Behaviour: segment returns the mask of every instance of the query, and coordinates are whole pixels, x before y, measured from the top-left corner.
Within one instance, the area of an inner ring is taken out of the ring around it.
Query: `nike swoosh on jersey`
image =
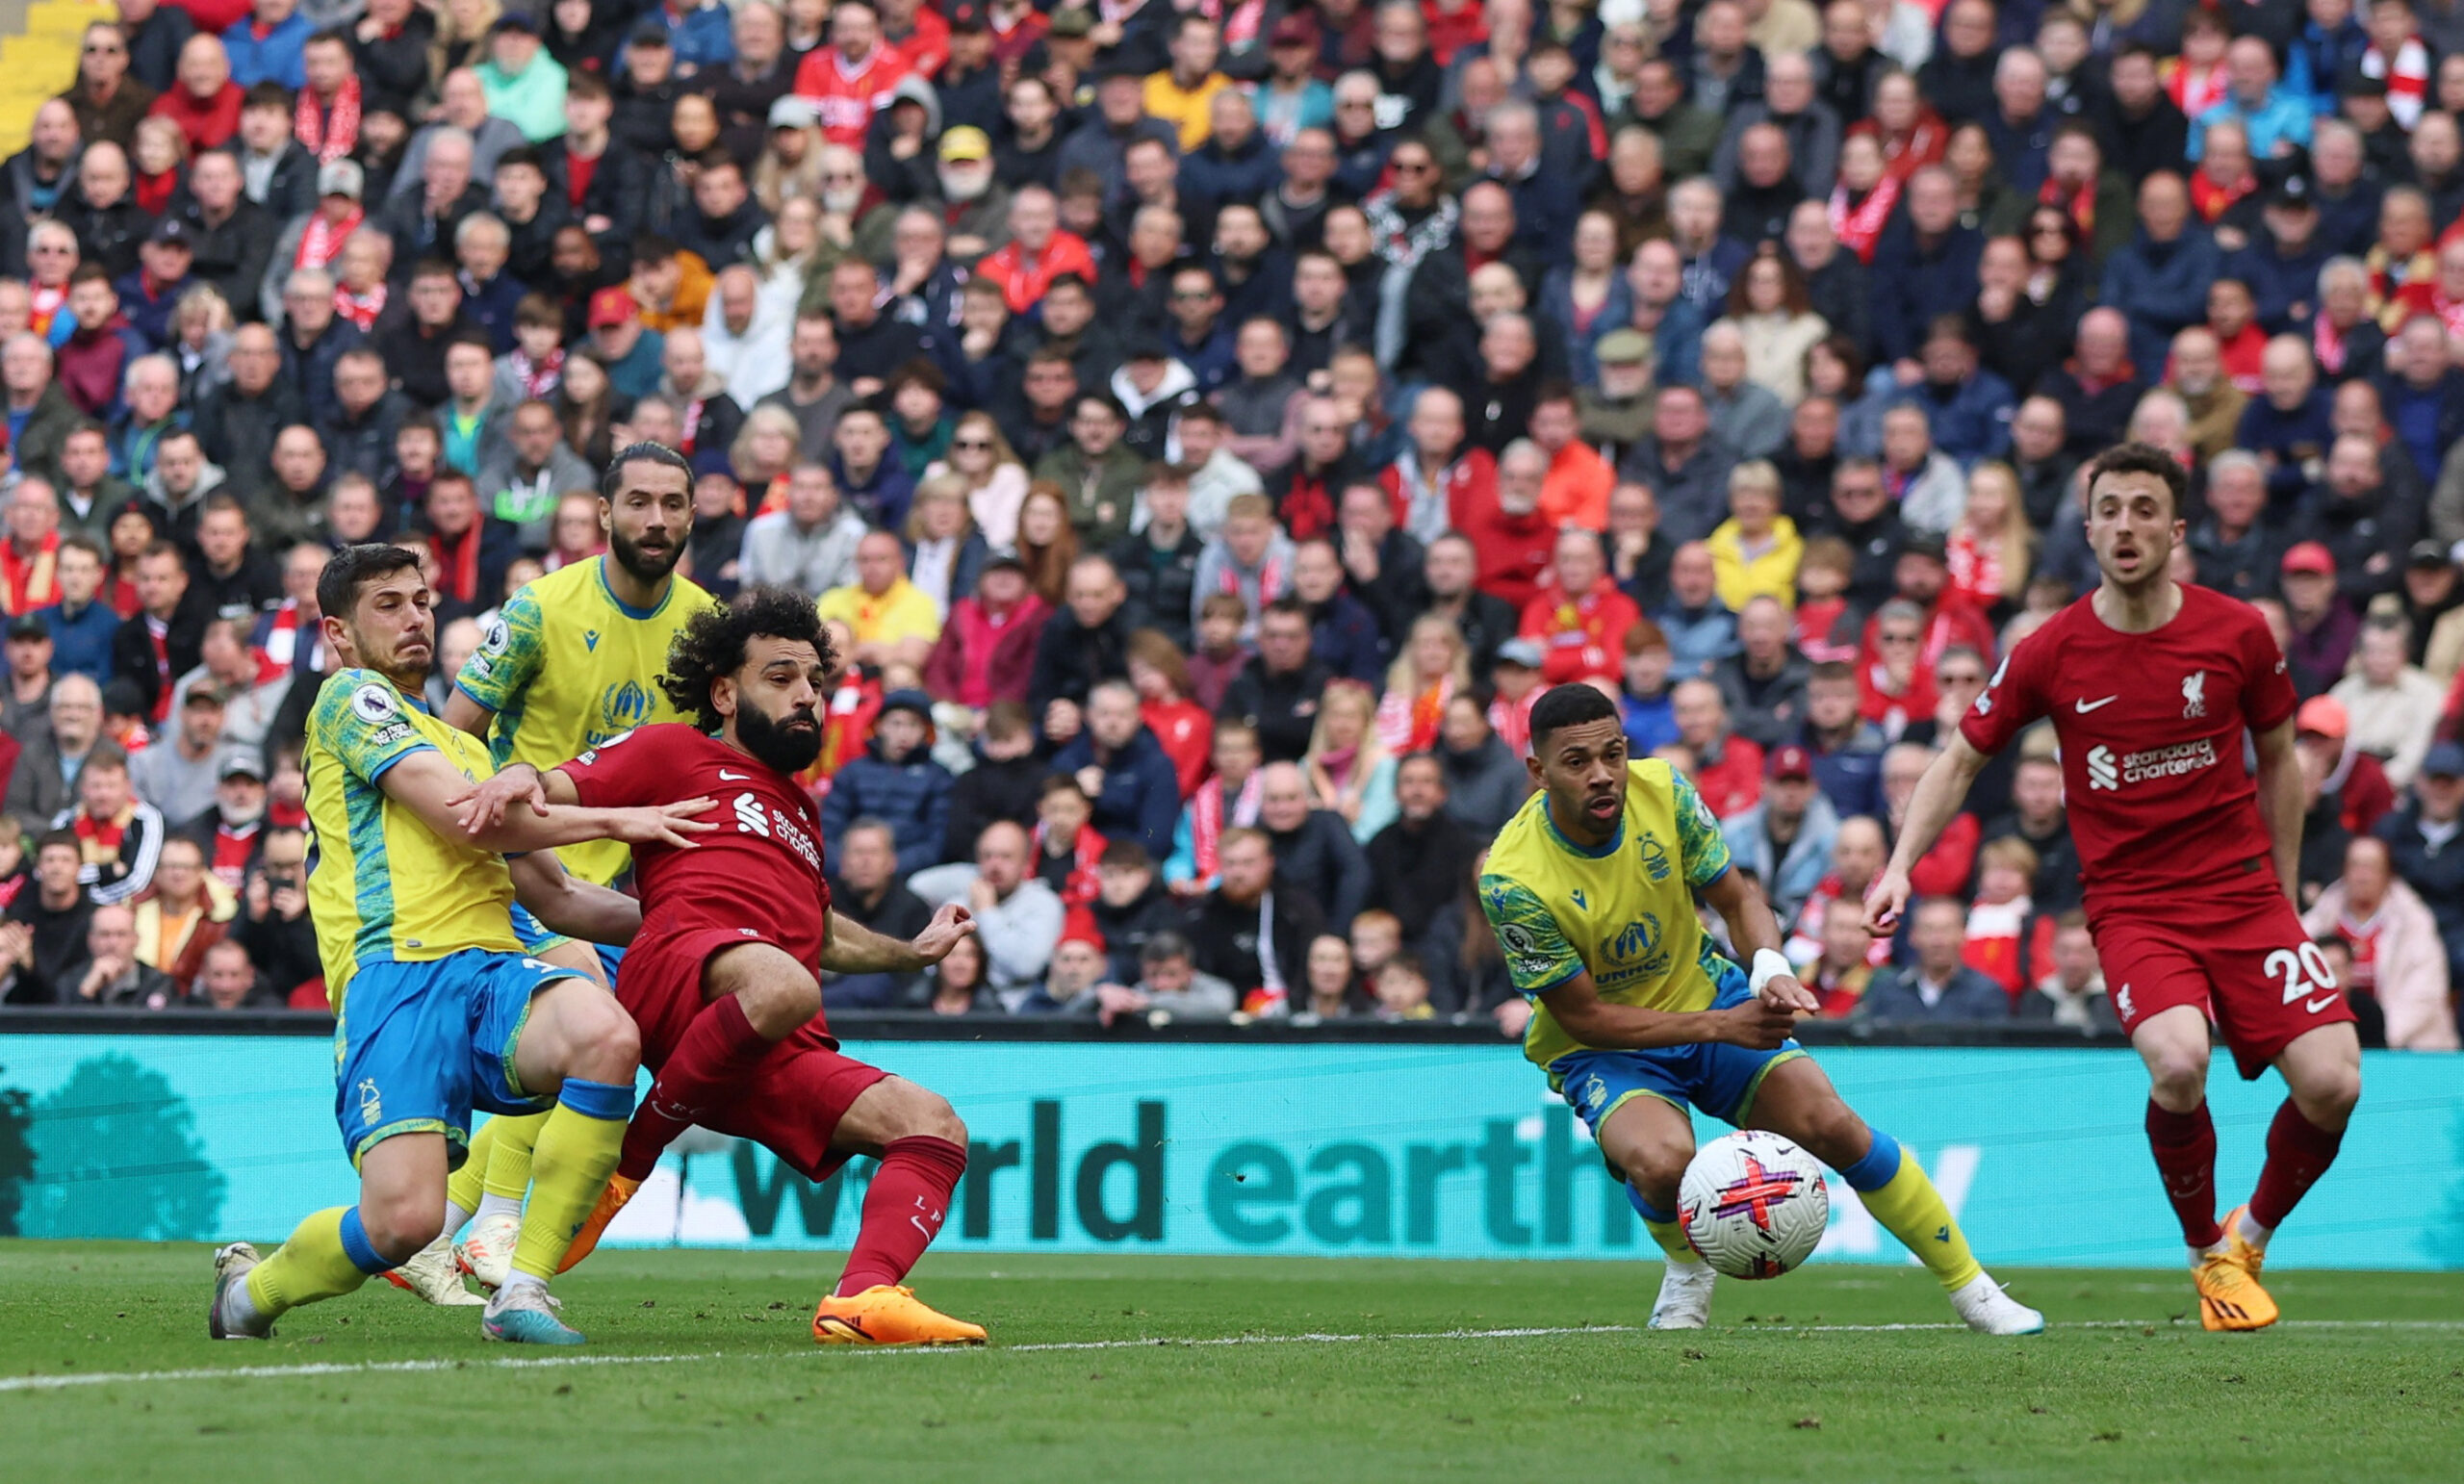
[[[749,776],[730,772],[724,769],[719,769],[716,776],[722,780],[749,780]]]
[[[2075,709],[2080,714],[2087,714],[2111,704],[2119,698],[2116,694],[2092,703],[2084,699],[2075,702]]]
[[[2331,994],[2305,1002],[2304,1008],[2305,1013],[2316,1014],[2339,1000],[2342,996]]]

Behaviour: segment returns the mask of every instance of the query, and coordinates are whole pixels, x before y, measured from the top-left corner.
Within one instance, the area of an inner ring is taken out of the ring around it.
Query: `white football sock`
[[[2246,1206],[2239,1215],[2235,1224],[2235,1233],[2251,1245],[2264,1250],[2274,1230],[2258,1222]]]
[[[470,1209],[449,1200],[446,1209],[445,1219],[441,1235],[449,1240],[459,1232],[471,1219],[474,1214]]]
[[[251,1297],[247,1281],[244,1275],[227,1285],[220,1297],[221,1318],[224,1329],[239,1332],[252,1331],[259,1323],[260,1314]]]
[[[488,1192],[483,1194],[480,1204],[474,1215],[477,1220],[500,1215],[509,1215],[518,1219],[521,1215],[523,1203],[520,1199]]]
[[[535,1288],[543,1292],[548,1288],[547,1280],[519,1269],[513,1269],[500,1290],[500,1295],[510,1294],[526,1287]]]

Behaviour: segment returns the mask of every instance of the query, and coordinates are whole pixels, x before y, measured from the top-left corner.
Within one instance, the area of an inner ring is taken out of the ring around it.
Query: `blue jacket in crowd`
[[[835,857],[848,828],[859,819],[875,818],[890,826],[896,841],[897,870],[901,878],[940,862],[954,778],[942,765],[931,759],[928,747],[919,746],[900,762],[887,759],[877,738],[863,755],[845,763],[836,774],[820,810],[826,849]]]
[[[1163,862],[1172,855],[1181,804],[1175,768],[1151,731],[1142,727],[1129,743],[1106,763],[1096,763],[1092,734],[1084,729],[1054,756],[1050,771],[1069,775],[1093,764],[1103,772],[1103,789],[1093,802],[1092,828],[1109,839],[1136,839],[1154,861]]]

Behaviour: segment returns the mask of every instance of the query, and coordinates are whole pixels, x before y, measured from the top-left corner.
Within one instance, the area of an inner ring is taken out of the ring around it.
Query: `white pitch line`
[[[0,1377],[0,1393],[50,1391],[99,1385],[235,1379],[279,1379],[353,1374],[412,1373],[471,1369],[534,1369],[790,1358],[737,1352],[695,1352],[679,1354],[516,1357],[490,1360],[444,1359],[194,1369],[156,1371],[47,1374]],[[1346,1344],[1395,1342],[1468,1341],[1647,1333],[1640,1325],[1589,1325],[1383,1333],[1313,1333],[1185,1338],[1168,1337],[990,1346],[993,1352],[1023,1353],[1205,1348],[1287,1344]],[[1753,1333],[1891,1333],[1963,1330],[1965,1326],[1948,1321],[1865,1324],[1751,1324],[1725,1331],[1705,1331],[1706,1338]],[[2451,1331],[2464,1330],[2464,1320],[2290,1320],[2276,1328]],[[2055,1329],[2188,1329],[2164,1320],[2060,1321]],[[858,1348],[847,1353],[946,1353],[971,1346]],[[820,1347],[792,1357],[824,1353]]]

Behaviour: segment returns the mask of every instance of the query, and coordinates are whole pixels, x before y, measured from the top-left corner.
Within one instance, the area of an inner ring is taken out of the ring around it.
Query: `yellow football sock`
[[[249,1271],[244,1280],[250,1305],[267,1319],[290,1309],[355,1292],[374,1272],[388,1267],[367,1247],[364,1232],[359,1234],[360,1255],[355,1259],[343,1232],[346,1218],[356,1230],[356,1207],[321,1210],[305,1218],[276,1252]],[[372,1269],[366,1265],[372,1262],[381,1265]]]
[[[494,1118],[487,1127],[498,1135],[483,1172],[484,1193],[518,1202],[526,1198],[533,1176],[534,1151],[542,1130],[552,1113]]]
[[[1874,1151],[1842,1175],[1857,1189],[1867,1211],[1921,1260],[1946,1291],[1957,1290],[1983,1272],[1954,1216],[1913,1156],[1907,1154],[1886,1135],[1876,1132]],[[1886,1155],[1897,1165],[1879,1185],[1867,1190],[1859,1178],[1882,1175]]]
[[[633,1088],[567,1078],[556,1108],[545,1116],[532,1155],[531,1188],[511,1267],[543,1281],[552,1277],[617,1164],[633,1101]]]
[[[499,1126],[507,1120],[500,1117],[492,1117],[473,1134],[469,1142],[464,1163],[449,1176],[447,1190],[448,1204],[465,1213],[475,1212],[480,1202],[486,1170],[499,1135]]]
[[[1627,1188],[1630,1203],[1642,1220],[1647,1231],[1670,1262],[1683,1264],[1697,1263],[1701,1261],[1685,1238],[1681,1222],[1676,1214],[1656,1208],[1630,1182]]]

